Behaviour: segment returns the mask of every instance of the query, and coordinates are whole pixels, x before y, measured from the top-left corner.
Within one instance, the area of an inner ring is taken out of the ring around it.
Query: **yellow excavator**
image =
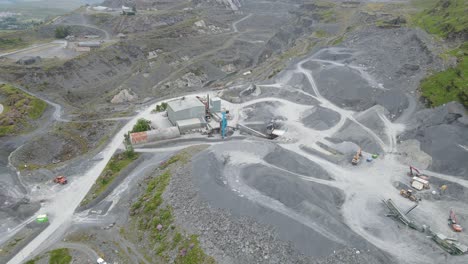
[[[419,199],[414,195],[412,190],[408,189],[409,190],[401,189],[400,191],[400,195],[412,201],[417,202]]]
[[[362,158],[362,153],[361,148],[359,148],[355,155],[353,157],[352,162],[351,160],[352,165],[357,165],[359,163],[361,156]]]

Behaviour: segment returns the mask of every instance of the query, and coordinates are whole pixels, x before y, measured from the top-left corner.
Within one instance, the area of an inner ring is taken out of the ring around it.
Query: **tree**
[[[166,102],[162,102],[160,105],[156,105],[156,107],[155,111],[157,112],[161,112],[166,111],[168,104]]]
[[[127,158],[134,158],[135,156],[135,154],[133,146],[131,142],[130,135],[130,133],[126,133],[125,135],[124,133],[124,144],[126,149],[124,153]]]
[[[70,28],[65,26],[58,26],[55,30],[55,37],[60,39],[63,38],[68,37],[66,36],[70,35]]]
[[[141,118],[142,119],[138,119],[137,123],[134,126],[132,130],[132,132],[142,132],[147,131],[151,129],[150,122],[151,124],[151,121]]]

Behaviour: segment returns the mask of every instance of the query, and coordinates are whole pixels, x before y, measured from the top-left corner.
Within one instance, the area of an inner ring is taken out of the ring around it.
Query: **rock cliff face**
[[[62,65],[54,67],[34,67],[22,68],[18,66],[3,67],[0,71],[0,78],[7,81],[18,82],[27,88],[34,92],[42,92],[50,94],[56,99],[58,98],[63,99],[72,105],[79,107],[82,103],[98,96],[102,96],[116,85],[107,85],[110,80],[116,80],[132,73],[131,68],[134,63],[145,58],[145,54],[139,47],[125,44],[121,44],[112,46],[98,52],[92,52],[86,56],[78,57],[67,62]]]
[[[291,47],[297,39],[306,33],[311,33],[314,29],[314,24],[322,20],[321,13],[330,10],[330,7],[317,5],[312,3],[313,4],[302,4],[298,10],[290,12],[291,14],[291,22],[284,25],[265,45],[265,49],[260,57],[259,62],[261,63],[273,55],[281,53]]]
[[[239,10],[239,9],[241,6],[241,0],[216,0],[216,2],[220,4],[224,4],[227,7],[235,11]]]

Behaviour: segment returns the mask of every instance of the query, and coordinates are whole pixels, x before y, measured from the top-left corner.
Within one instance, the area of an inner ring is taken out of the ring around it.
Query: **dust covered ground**
[[[231,13],[222,20],[223,11],[217,10],[210,20],[204,16],[204,22],[219,28],[175,27],[181,38],[174,37],[172,30],[155,31],[155,36],[142,35],[139,44],[152,40],[144,51],[123,45],[107,53],[112,54],[123,47],[133,51],[127,65],[114,61],[110,64],[118,77],[98,83],[104,87],[110,83],[119,83],[118,91],[132,87],[139,98],[183,94],[223,84],[221,95],[236,121],[265,134],[268,122],[275,120],[285,134],[271,141],[237,131],[223,143],[218,139],[191,140],[186,138],[135,149],[144,154],[143,160],[109,190],[109,194],[85,210],[73,212],[47,241],[26,254],[41,255],[56,247],[70,248],[78,262],[94,261],[98,255],[110,262],[149,263],[158,258],[156,250],[145,251],[153,245],[148,236],[152,230],[135,230],[135,218],[130,209],[143,194],[148,182],[161,176],[161,164],[182,149],[203,142],[206,148],[191,152],[186,163],[173,163],[169,182],[162,196],[162,206],[172,207],[174,230],[196,235],[202,250],[220,263],[443,263],[464,263],[465,256],[450,256],[426,236],[386,216],[388,212],[381,201],[390,198],[404,211],[414,204],[399,195],[399,189],[409,185],[408,166],[415,165],[430,177],[431,189],[416,193],[422,200],[409,217],[467,245],[467,233],[454,233],[447,224],[448,209],[454,208],[462,225],[468,218],[468,167],[466,160],[468,149],[468,117],[465,109],[455,102],[429,110],[419,101],[417,88],[420,80],[432,70],[445,68],[437,53],[437,43],[422,31],[404,27],[382,29],[369,24],[349,32],[338,42],[325,40],[301,57],[291,56],[282,70],[265,72],[256,65],[268,65],[266,58],[294,46],[286,31],[274,32],[270,28],[291,21],[287,11],[299,11],[295,3],[280,3],[244,1],[244,13]],[[39,151],[34,157],[27,151],[17,150],[16,165],[32,158],[41,167],[56,160],[66,161],[69,154],[72,161],[59,166],[54,172],[71,174],[77,183],[84,172],[92,171],[110,148],[121,148],[118,136],[102,152],[72,159],[83,154],[85,148],[95,149],[103,134],[91,126],[84,129],[70,125],[65,130],[76,132],[75,136],[42,135],[41,140],[23,145],[24,150],[44,145],[53,154],[53,158]],[[25,195],[32,200],[17,199],[19,217],[2,224],[3,234],[11,234],[10,228],[24,222],[58,186],[44,184]],[[134,74],[128,74],[127,67],[145,57],[147,51],[164,50],[162,55],[142,63]],[[78,89],[67,96],[86,101],[85,96],[94,96],[81,88],[82,80],[76,78],[73,83]],[[53,176],[42,167],[31,176],[40,182]],[[360,147],[364,153],[357,167],[349,162]],[[76,136],[91,139],[66,150],[67,143],[76,142]],[[180,254],[175,247],[168,251],[168,258],[174,261]],[[0,152],[6,161],[16,145],[9,142],[8,151]],[[16,209],[6,206],[2,212],[6,215]],[[327,33],[339,28],[330,22]],[[176,42],[180,50],[167,52]],[[448,185],[447,192],[440,193],[439,186]],[[321,6],[313,17],[323,15]],[[314,23],[302,17],[301,24]],[[241,73],[250,68],[253,76]],[[110,89],[105,100],[114,97]],[[376,153],[378,158],[366,160]],[[63,145],[52,144],[60,139]],[[159,44],[157,37],[166,41]],[[126,102],[117,107],[126,108]]]

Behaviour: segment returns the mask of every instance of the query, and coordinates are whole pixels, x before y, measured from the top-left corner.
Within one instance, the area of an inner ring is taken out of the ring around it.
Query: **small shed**
[[[185,133],[190,130],[195,129],[201,128],[205,126],[206,125],[204,121],[203,122],[201,118],[192,118],[190,119],[180,120],[176,122],[176,124],[180,132],[181,133]]]

